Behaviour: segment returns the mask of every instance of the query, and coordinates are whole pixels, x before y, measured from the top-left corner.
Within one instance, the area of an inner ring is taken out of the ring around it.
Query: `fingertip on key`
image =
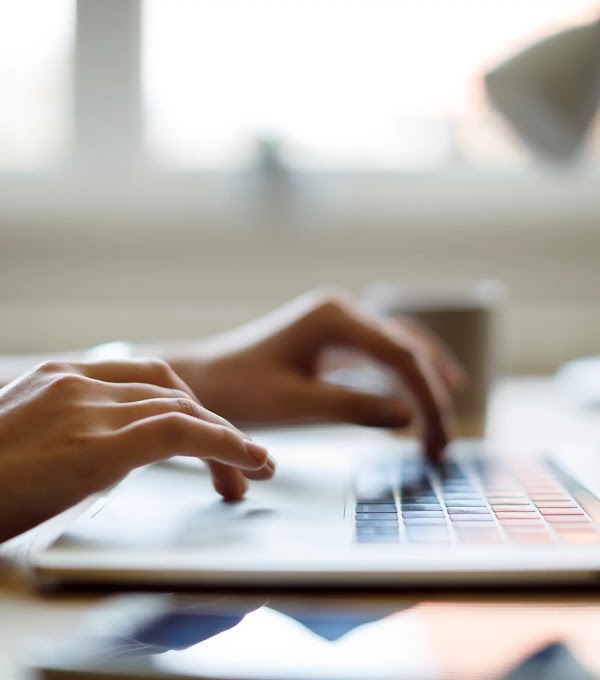
[[[261,466],[265,465],[269,458],[267,449],[263,446],[253,441],[246,441],[245,444],[247,452],[252,459]]]

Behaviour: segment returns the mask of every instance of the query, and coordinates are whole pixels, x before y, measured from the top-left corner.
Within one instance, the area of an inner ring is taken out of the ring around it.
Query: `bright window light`
[[[74,0],[0,0],[0,170],[32,170],[55,163],[64,151],[69,131],[69,82],[74,12]]]
[[[528,156],[505,125],[491,111],[484,96],[481,74],[498,60],[535,39],[566,25],[596,17],[597,0],[292,0],[144,0],[143,78],[147,139],[152,153],[164,166],[230,169],[250,164],[261,147],[274,144],[290,168],[429,169],[464,163],[471,165],[511,166],[528,163]]]

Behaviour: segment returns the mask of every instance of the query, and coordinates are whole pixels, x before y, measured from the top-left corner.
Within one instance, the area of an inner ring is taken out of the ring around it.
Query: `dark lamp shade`
[[[596,111],[600,98],[600,20],[590,24],[573,27],[539,41],[498,65],[484,77],[489,98],[524,141],[533,151],[544,158],[556,161],[564,161],[573,157],[579,149]]]

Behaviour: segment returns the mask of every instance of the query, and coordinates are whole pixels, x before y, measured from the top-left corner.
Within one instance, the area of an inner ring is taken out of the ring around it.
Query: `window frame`
[[[167,219],[183,228],[193,219],[198,230],[213,230],[227,225],[271,230],[291,225],[310,229],[317,215],[320,230],[336,230],[345,222],[355,222],[357,214],[370,221],[373,230],[406,229],[410,219],[421,219],[420,228],[437,232],[445,221],[461,220],[465,229],[493,229],[497,219],[486,224],[485,213],[522,219],[523,229],[541,219],[529,219],[537,210],[556,228],[561,228],[576,205],[590,219],[600,208],[597,187],[600,170],[592,163],[567,171],[534,164],[521,170],[439,169],[428,171],[396,171],[298,172],[258,163],[252,172],[223,173],[199,170],[172,170],[159,167],[144,149],[141,54],[143,0],[75,0],[72,103],[73,131],[71,147],[55,167],[34,172],[0,173],[0,202],[5,222],[27,222],[34,231],[37,224],[55,223],[55,228],[70,230],[71,223],[81,230],[104,219],[108,226],[119,216],[142,224]],[[111,27],[110,50],[99,26]]]

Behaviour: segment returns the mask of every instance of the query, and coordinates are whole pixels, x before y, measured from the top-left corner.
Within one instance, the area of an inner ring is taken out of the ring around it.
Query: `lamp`
[[[537,42],[499,64],[484,76],[489,98],[520,136],[537,155],[555,161],[563,161],[571,159],[581,147],[586,132],[594,116],[600,100],[600,19],[592,23],[571,27]]]
[[[484,76],[489,98],[531,149],[539,156],[556,161],[563,162],[573,158],[581,147],[600,100],[600,18],[592,23],[572,27],[538,41],[500,64]],[[560,368],[557,374],[557,382],[563,391],[578,404],[600,406],[600,356],[571,361]]]

